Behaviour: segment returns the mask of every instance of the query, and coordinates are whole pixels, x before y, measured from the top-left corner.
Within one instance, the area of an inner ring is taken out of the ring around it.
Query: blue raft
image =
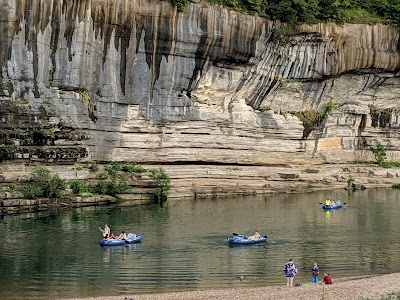
[[[231,244],[254,244],[266,242],[268,238],[266,237],[268,236],[262,236],[258,238],[255,238],[251,236],[237,235],[227,239],[228,243]]]
[[[142,238],[142,236],[131,233],[130,233],[126,236],[128,237],[124,240],[116,239],[102,239],[100,242],[100,246],[119,246],[129,244],[137,243],[141,242]]]
[[[325,205],[325,204],[321,207],[325,210],[329,210],[334,209],[341,208],[343,205],[341,201],[338,201],[334,204],[336,205]]]

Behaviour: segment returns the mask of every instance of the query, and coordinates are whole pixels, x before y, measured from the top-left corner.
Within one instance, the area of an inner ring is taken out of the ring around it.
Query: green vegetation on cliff
[[[382,23],[396,26],[400,25],[400,0],[207,0],[211,3],[225,6],[238,11],[256,13],[271,20],[278,20],[292,24],[328,22],[341,23]],[[171,2],[177,6],[178,11],[183,11],[188,1],[189,0],[171,0]]]

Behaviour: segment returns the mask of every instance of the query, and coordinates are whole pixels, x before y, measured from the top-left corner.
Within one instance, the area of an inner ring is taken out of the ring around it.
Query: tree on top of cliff
[[[218,4],[239,11],[259,14],[259,15],[272,20],[278,20],[292,24],[301,24],[305,23],[310,24],[322,22],[346,23],[382,23],[396,26],[400,25],[400,0],[207,0],[213,4]],[[181,12],[184,10],[188,0],[170,0],[173,4],[177,5],[177,10]]]

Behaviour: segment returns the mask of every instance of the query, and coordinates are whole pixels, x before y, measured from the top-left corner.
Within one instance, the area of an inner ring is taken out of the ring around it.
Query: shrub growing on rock
[[[384,162],[385,161],[387,157],[386,150],[385,146],[378,141],[376,140],[374,141],[375,145],[372,148],[373,153],[379,165],[379,166],[383,166]]]

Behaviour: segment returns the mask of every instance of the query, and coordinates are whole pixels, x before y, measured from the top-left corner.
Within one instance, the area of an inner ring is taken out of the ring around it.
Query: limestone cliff
[[[168,1],[142,0],[26,0],[14,1],[0,0],[0,127],[2,135],[0,151],[2,161],[72,162],[83,159],[99,161],[135,161],[143,163],[200,163],[256,165],[282,165],[361,161],[373,159],[370,147],[375,139],[387,146],[389,159],[399,160],[400,92],[400,35],[397,29],[385,25],[349,24],[342,25],[326,24],[298,26],[295,35],[283,36],[281,25],[256,16],[246,15],[202,2],[189,4],[181,14]],[[307,129],[296,113],[314,110],[323,111],[330,101],[340,106],[317,124]]]

